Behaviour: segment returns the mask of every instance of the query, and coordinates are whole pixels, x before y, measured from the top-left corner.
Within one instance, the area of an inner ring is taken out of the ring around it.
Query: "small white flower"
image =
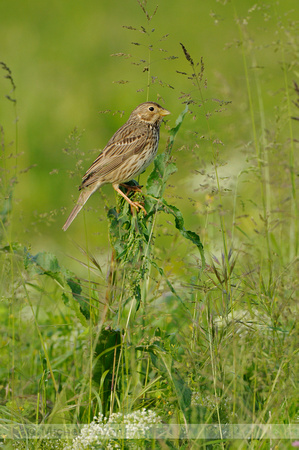
[[[121,439],[117,439],[117,430],[114,428],[116,424],[125,425],[126,437],[128,439],[132,439],[145,440],[146,432],[150,430],[150,425],[161,423],[161,419],[154,411],[143,408],[142,410],[132,412],[124,415],[123,413],[112,413],[108,419],[100,413],[90,424],[83,427],[79,436],[74,439],[71,446],[67,447],[66,450],[82,450],[93,447],[95,444],[97,449],[112,449],[141,448],[139,445],[137,446],[129,441],[122,443]]]

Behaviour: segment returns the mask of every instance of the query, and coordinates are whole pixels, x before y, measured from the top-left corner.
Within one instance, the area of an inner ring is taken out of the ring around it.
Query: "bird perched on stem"
[[[171,113],[155,102],[145,102],[136,107],[132,112],[128,120],[113,136],[109,141],[104,149],[84,175],[82,182],[79,188],[81,192],[76,204],[63,227],[65,232],[91,195],[103,185],[110,183],[117,192],[124,197],[129,204],[138,211],[140,207],[146,213],[144,208],[139,202],[134,202],[126,195],[122,191],[119,186],[127,182],[145,170],[155,157],[158,149],[160,126],[164,116]]]

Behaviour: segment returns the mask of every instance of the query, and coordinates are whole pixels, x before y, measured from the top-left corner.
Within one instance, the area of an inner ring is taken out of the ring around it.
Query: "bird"
[[[149,101],[140,104],[133,110],[125,124],[119,128],[109,141],[103,150],[89,168],[83,177],[81,185],[79,186],[80,194],[77,202],[62,228],[65,232],[76,217],[91,195],[101,187],[106,184],[111,184],[115,191],[122,195],[129,204],[138,211],[141,209],[146,213],[144,207],[138,202],[133,202],[119,187],[144,171],[154,159],[157,153],[159,141],[160,126],[164,117],[170,114],[170,112],[157,103]],[[141,190],[137,188],[132,190]]]

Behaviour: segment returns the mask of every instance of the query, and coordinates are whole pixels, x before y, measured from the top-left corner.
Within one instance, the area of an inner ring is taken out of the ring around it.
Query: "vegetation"
[[[290,448],[296,437],[257,439],[254,434],[241,440],[224,435],[221,425],[256,424],[297,424],[299,415],[296,409],[298,310],[298,150],[299,91],[298,84],[298,24],[294,17],[295,1],[259,4],[214,1],[211,9],[193,0],[194,18],[179,14],[182,4],[174,0],[172,12],[166,6],[142,0],[118,7],[106,24],[108,36],[102,61],[93,61],[100,44],[97,35],[81,44],[72,57],[82,53],[81,69],[91,90],[84,85],[78,92],[76,79],[70,85],[73,95],[66,92],[66,80],[72,80],[72,73],[63,64],[62,52],[74,49],[69,40],[76,25],[95,24],[112,5],[96,5],[89,0],[84,13],[61,6],[57,29],[70,33],[57,50],[58,59],[63,66],[62,74],[47,86],[46,113],[36,97],[35,82],[19,72],[19,65],[4,58],[1,64],[1,140],[0,205],[1,311],[0,417],[1,443],[4,448],[240,448]],[[101,127],[96,140],[104,145],[125,118],[110,112],[124,107],[127,113],[143,100],[157,100],[174,113],[162,131],[159,156],[137,183],[144,185],[142,193],[130,193],[143,203],[148,214],[132,212],[128,204],[107,186],[92,198],[65,235],[60,229],[71,207],[70,188],[76,200],[75,183],[95,157],[85,149],[92,147],[92,126],[95,97],[97,105],[110,107],[99,116]],[[90,425],[75,439],[50,440],[43,437],[11,439],[8,425]],[[62,36],[54,28],[58,3],[48,17],[43,9],[31,17],[32,31],[53,34],[53,43]],[[154,439],[146,434],[151,425],[181,425],[179,436]],[[194,436],[188,425],[219,425],[219,437],[204,439],[200,432]],[[2,16],[4,31],[23,18],[9,5]],[[88,97],[77,119],[73,112],[73,96]],[[118,438],[114,428],[127,424],[127,439]],[[106,92],[102,100],[95,87],[102,75]],[[168,34],[172,15],[176,17],[177,34]],[[107,63],[106,53],[115,45],[120,45]],[[56,146],[69,134],[60,156]],[[56,88],[63,93],[55,97],[57,111],[51,101]],[[46,57],[51,65],[53,50],[49,44]],[[82,129],[82,115],[87,114],[85,134]],[[40,68],[33,55],[29,66]],[[26,17],[33,11],[27,6]],[[207,40],[211,49],[205,52]]]

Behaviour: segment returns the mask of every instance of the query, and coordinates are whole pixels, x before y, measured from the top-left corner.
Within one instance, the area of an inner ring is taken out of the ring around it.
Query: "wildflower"
[[[152,425],[161,423],[161,419],[154,411],[145,409],[126,414],[120,413],[112,413],[109,418],[104,417],[101,413],[88,425],[83,427],[79,436],[74,439],[71,446],[66,447],[66,450],[82,450],[91,448],[104,449],[135,449],[145,448],[147,436],[150,430]]]

